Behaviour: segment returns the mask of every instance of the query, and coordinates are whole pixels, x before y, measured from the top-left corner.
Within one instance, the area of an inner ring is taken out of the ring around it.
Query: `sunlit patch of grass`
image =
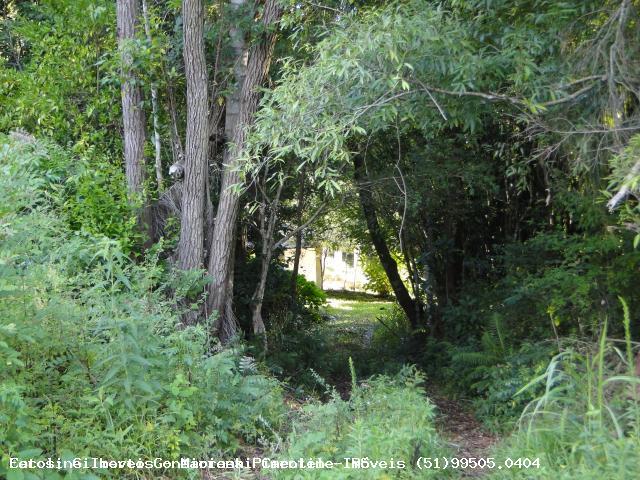
[[[347,359],[352,356],[360,367],[369,361],[371,341],[374,330],[380,325],[376,318],[385,316],[393,307],[393,303],[371,295],[361,294],[347,294],[340,292],[336,295],[328,291],[327,305],[324,309],[324,313],[330,316],[331,320],[321,326],[324,334],[331,338],[333,352],[331,357],[343,367],[347,366]],[[347,372],[340,370],[338,377],[345,376]]]
[[[376,317],[382,316],[390,311],[392,307],[392,302],[379,299],[378,297],[368,296],[364,296],[353,299],[337,298],[329,292],[328,305],[325,309],[326,313],[334,318],[329,325],[333,326],[340,325],[356,325],[361,327],[376,324]]]

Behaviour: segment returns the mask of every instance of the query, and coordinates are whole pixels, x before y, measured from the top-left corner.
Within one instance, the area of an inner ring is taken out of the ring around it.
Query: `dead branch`
[[[626,176],[621,186],[616,194],[611,198],[607,204],[609,211],[612,212],[625,200],[632,191],[632,186],[634,181],[640,174],[640,160],[638,160]]]

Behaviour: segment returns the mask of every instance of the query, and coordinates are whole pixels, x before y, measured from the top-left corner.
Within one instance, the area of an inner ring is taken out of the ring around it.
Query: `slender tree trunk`
[[[219,79],[220,61],[223,49],[222,44],[225,33],[222,29],[218,34],[215,49],[215,59],[211,70],[210,85],[208,123],[208,138],[209,144],[207,174],[205,206],[205,248],[210,245],[213,234],[215,215],[214,206],[211,197],[211,192],[219,190],[219,175],[220,171],[218,150],[225,136],[224,132],[219,129],[226,110],[223,103],[218,101],[219,91],[226,89],[226,81]],[[208,266],[209,256],[206,250],[204,261]],[[242,44],[240,51],[244,51],[244,44]]]
[[[159,127],[158,89],[156,84],[152,82],[151,87],[152,115],[153,117],[154,142],[155,154],[155,165],[157,188],[159,192],[163,190],[163,177],[161,157],[161,141]],[[142,0],[142,6],[144,21],[145,32],[148,42],[151,43],[152,39],[147,0]]]
[[[271,245],[269,245],[267,249],[263,249],[263,252],[261,262],[261,270],[259,280],[251,300],[252,324],[253,332],[254,336],[262,336],[265,348],[267,344],[266,330],[262,315],[262,308],[268,274],[268,270],[272,255]]]
[[[402,243],[403,249],[402,254],[405,260],[408,272],[412,292],[415,299],[422,298],[422,294],[418,271],[418,267],[410,248],[406,247],[407,243],[406,238],[406,231],[401,233],[403,239]],[[416,316],[418,317],[422,316],[420,310],[422,306],[419,301],[414,301],[414,308],[416,311]]]
[[[639,351],[636,355],[635,368],[635,373],[636,377],[640,377],[640,353]],[[640,400],[640,384],[636,384],[635,389],[634,396],[635,400]]]
[[[239,195],[230,188],[241,181],[236,168],[244,148],[246,129],[253,121],[259,102],[259,88],[265,80],[270,64],[276,36],[271,27],[279,20],[282,10],[277,0],[267,0],[262,11],[262,23],[267,29],[262,39],[254,45],[248,55],[240,32],[233,28],[231,33],[237,58],[236,69],[237,90],[228,101],[225,127],[228,143],[223,156],[223,169],[220,194],[214,230],[212,236],[208,272],[213,280],[209,286],[209,311],[215,310],[220,314],[216,329],[222,341],[226,343],[237,330],[236,322],[232,312],[232,304],[233,292],[227,287],[233,275],[233,260],[232,249],[234,242],[234,233],[239,207]],[[232,4],[237,8],[244,4],[244,0],[232,0]]]
[[[299,271],[300,259],[301,255],[303,230],[301,229],[295,234],[295,241],[294,260],[290,288],[291,304],[294,304],[297,294],[297,278]],[[303,169],[299,175],[299,181],[296,212],[296,220],[299,227],[302,225],[302,217],[304,209],[305,187],[305,172]]]
[[[367,225],[371,239],[382,266],[389,280],[397,301],[407,316],[413,328],[417,328],[421,322],[420,316],[416,307],[417,300],[412,299],[399,274],[397,264],[393,258],[388,248],[378,221],[374,200],[370,187],[367,183],[367,175],[363,159],[359,155],[355,155],[353,159],[354,165],[354,177],[357,183],[360,202]]]
[[[262,308],[269,268],[273,253],[275,244],[274,236],[282,190],[284,185],[284,180],[278,186],[274,199],[270,203],[265,197],[261,210],[260,231],[262,239],[261,258],[261,270],[259,280],[251,300],[252,319],[253,333],[257,336],[263,336],[265,350],[267,345],[266,331],[262,315]],[[268,206],[270,211],[267,219],[266,214]]]
[[[171,133],[172,151],[174,164],[181,164],[184,160],[184,150],[178,127],[178,121],[174,90],[172,85],[170,83],[167,88],[168,105],[171,123],[170,127]]]
[[[440,338],[442,331],[442,321],[440,309],[436,306],[435,297],[443,297],[438,279],[436,277],[437,267],[436,260],[430,255],[431,260],[428,260],[423,263],[422,277],[426,279],[426,284],[424,288],[424,292],[426,301],[426,323],[429,328],[431,337]],[[435,248],[433,244],[433,228],[427,217],[423,216],[419,226],[424,240],[421,247],[423,251],[430,252],[434,252]]]
[[[323,256],[324,248],[320,245],[315,245],[315,283],[322,291],[323,287],[323,274],[324,276],[323,267]]]
[[[178,250],[178,266],[182,269],[196,269],[202,266],[204,251],[204,207],[207,166],[208,124],[207,75],[203,35],[204,23],[204,12],[202,0],[183,0],[184,58],[187,89],[187,111],[186,152],[184,164],[184,174],[181,210],[181,221],[180,240]]]
[[[218,100],[221,91],[225,90],[227,85],[226,75],[221,79],[219,73],[220,67],[219,67],[222,50],[223,31],[221,30],[218,34],[215,50],[215,58],[210,81],[209,131],[210,151],[209,149],[210,158],[215,159],[217,155],[218,146],[222,144],[226,133],[220,128],[226,110],[224,104]],[[238,45],[238,50],[244,51],[244,43]],[[234,35],[240,35],[237,31]],[[238,40],[242,40],[241,36]]]
[[[295,235],[294,263],[293,264],[291,281],[290,288],[290,293],[292,304],[294,303],[297,295],[297,278],[299,274],[300,261],[301,257],[302,249],[302,230]]]
[[[143,99],[141,89],[136,81],[133,64],[133,58],[130,51],[134,39],[139,7],[138,0],[117,0],[117,20],[118,42],[121,53],[122,71],[121,95],[122,105],[125,169],[129,196],[131,201],[135,203],[143,201],[144,165],[145,117],[142,103]],[[149,234],[151,226],[149,210],[143,206],[139,211],[138,218],[139,228],[145,233]]]

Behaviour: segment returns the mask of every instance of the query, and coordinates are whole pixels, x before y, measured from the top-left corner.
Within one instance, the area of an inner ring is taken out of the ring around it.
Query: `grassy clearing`
[[[376,318],[388,316],[394,307],[391,301],[372,295],[353,292],[333,292],[327,292],[327,305],[322,308],[322,314],[329,319],[315,327],[309,338],[315,349],[314,355],[307,359],[307,366],[330,384],[335,385],[342,394],[346,395],[350,388],[349,358],[353,359],[359,378],[378,373],[388,373],[383,367],[384,362],[373,361],[379,357],[374,344],[375,333],[381,326]],[[393,373],[397,372],[400,368],[394,368]]]
[[[371,345],[375,330],[382,326],[377,319],[386,316],[392,311],[393,303],[375,296],[357,292],[328,292],[327,306],[324,313],[330,317],[330,321],[323,325],[324,333],[332,339],[332,349],[335,355],[346,363],[349,357],[353,357],[359,367],[369,366],[371,358],[375,356]]]
[[[333,330],[350,334],[359,332],[364,333],[370,332],[379,324],[376,318],[389,313],[392,308],[392,302],[379,297],[357,292],[328,292],[328,305],[325,309],[325,313],[332,317],[331,321],[326,325]]]

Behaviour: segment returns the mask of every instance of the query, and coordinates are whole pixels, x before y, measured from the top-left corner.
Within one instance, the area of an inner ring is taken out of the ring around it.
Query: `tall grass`
[[[541,468],[493,472],[494,478],[532,478],[555,479],[573,478],[588,479],[636,479],[640,473],[640,398],[638,391],[640,381],[634,369],[634,358],[640,344],[632,342],[630,332],[630,312],[623,300],[625,338],[621,340],[607,338],[608,322],[604,322],[598,343],[591,343],[572,340],[564,345],[561,352],[552,359],[545,372],[523,388],[522,392],[540,383],[544,383],[544,393],[528,405],[521,416],[519,430],[508,443],[497,450],[496,457],[519,457],[540,458]]]

